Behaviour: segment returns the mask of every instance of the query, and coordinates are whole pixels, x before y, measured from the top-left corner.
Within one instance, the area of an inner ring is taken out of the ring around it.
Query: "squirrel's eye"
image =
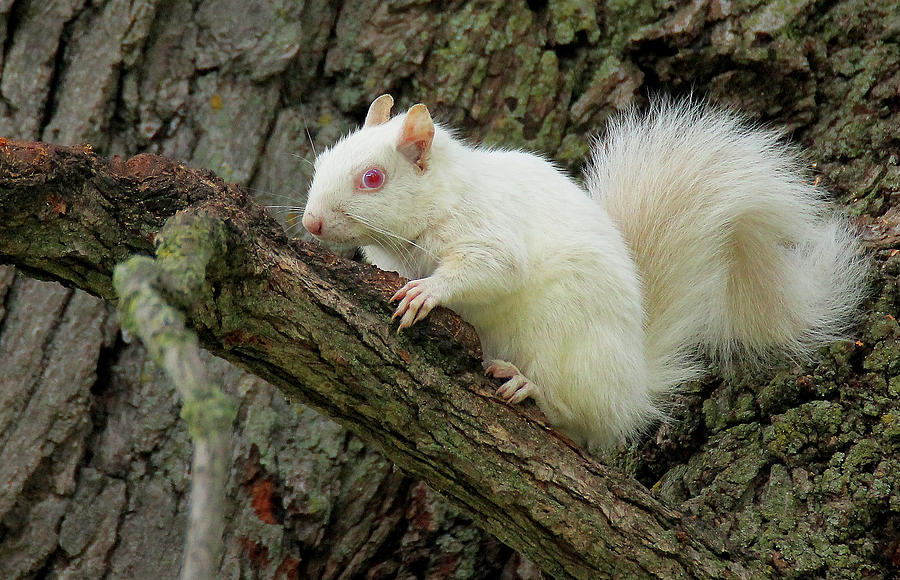
[[[380,188],[383,184],[385,180],[385,175],[383,171],[377,168],[370,168],[363,173],[360,180],[360,189],[368,189],[372,190]]]

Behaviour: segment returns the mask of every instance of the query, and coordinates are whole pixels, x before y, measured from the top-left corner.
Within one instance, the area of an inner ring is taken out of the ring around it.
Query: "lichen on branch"
[[[156,259],[143,256],[135,256],[116,266],[113,275],[113,284],[119,296],[119,308],[123,328],[140,337],[152,358],[165,372],[184,400],[181,416],[185,420],[194,442],[191,499],[184,561],[181,574],[184,579],[205,579],[214,577],[223,548],[225,486],[231,458],[231,427],[237,412],[237,403],[210,379],[203,363],[198,338],[187,326],[183,309],[195,300],[205,287],[206,270],[212,259],[224,252],[224,237],[217,221],[204,215],[179,214],[169,219],[159,236]]]

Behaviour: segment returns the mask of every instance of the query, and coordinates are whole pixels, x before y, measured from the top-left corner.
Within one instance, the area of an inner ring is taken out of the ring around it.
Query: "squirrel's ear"
[[[423,172],[427,169],[426,158],[431,146],[435,131],[433,122],[427,108],[422,104],[417,104],[409,109],[403,123],[396,149],[405,156]]]
[[[393,105],[393,98],[388,94],[383,94],[375,99],[370,106],[364,123],[364,127],[369,127],[379,125],[389,120],[390,116],[390,112]]]

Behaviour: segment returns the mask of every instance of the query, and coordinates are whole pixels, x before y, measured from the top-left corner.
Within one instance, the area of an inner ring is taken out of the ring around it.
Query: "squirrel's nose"
[[[304,227],[312,234],[317,236],[321,234],[323,226],[323,223],[321,218],[307,212],[304,215],[302,221]]]

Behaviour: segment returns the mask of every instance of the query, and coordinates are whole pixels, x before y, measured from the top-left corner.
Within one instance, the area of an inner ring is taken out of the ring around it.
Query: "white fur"
[[[423,174],[394,148],[405,114],[351,134],[319,157],[306,211],[322,218],[324,240],[359,243],[372,263],[410,278],[425,278],[432,295],[473,324],[480,336],[486,358],[512,361],[536,386],[535,399],[551,421],[571,436],[593,448],[609,446],[663,418],[664,394],[703,371],[695,356],[700,345],[724,360],[743,353],[760,355],[782,349],[797,357],[809,356],[813,348],[839,335],[859,300],[863,271],[856,240],[845,221],[828,212],[819,190],[805,183],[792,153],[771,133],[750,127],[731,114],[699,105],[663,101],[646,117],[631,113],[612,123],[607,141],[597,144],[587,186],[597,201],[548,161],[529,153],[470,148],[438,125]],[[380,192],[357,192],[355,176],[376,165],[388,176]]]

